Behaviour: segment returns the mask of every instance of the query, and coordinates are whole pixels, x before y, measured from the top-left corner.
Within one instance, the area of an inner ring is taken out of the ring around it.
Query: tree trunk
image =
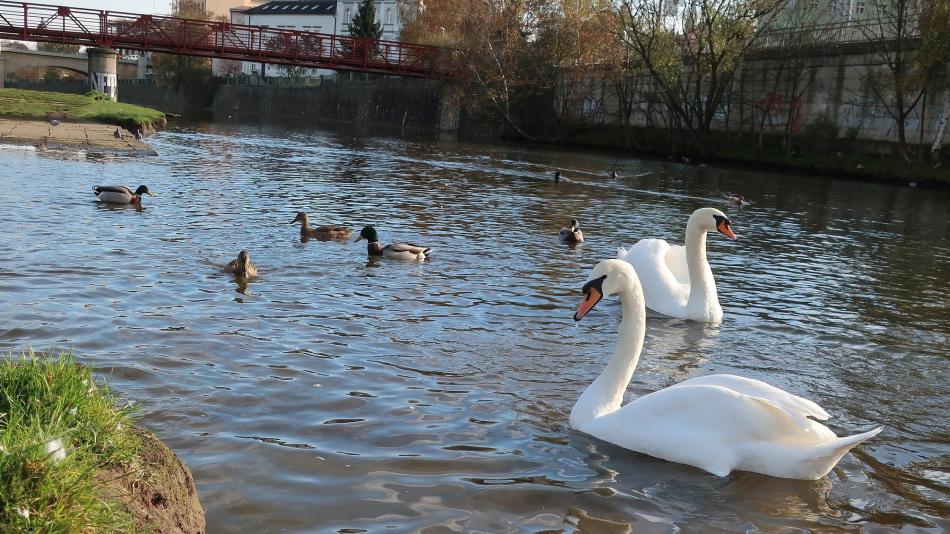
[[[944,137],[950,117],[950,85],[944,91],[944,97],[942,111],[934,137],[934,141],[931,150],[931,159],[935,164],[940,162],[940,153],[943,145]]]

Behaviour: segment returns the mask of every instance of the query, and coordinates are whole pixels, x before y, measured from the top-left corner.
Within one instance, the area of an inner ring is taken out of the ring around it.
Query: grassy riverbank
[[[99,94],[91,92],[85,95],[26,90],[20,89],[0,89],[0,116],[45,119],[53,117],[68,121],[86,121],[120,126],[129,130],[140,129],[151,130],[152,126],[164,122],[164,114],[157,110],[140,106],[115,102]]]
[[[0,532],[135,532],[155,523],[142,524],[141,497],[142,489],[164,484],[162,465],[174,463],[155,451],[157,440],[134,427],[128,407],[117,408],[118,400],[105,386],[96,386],[89,369],[76,363],[71,356],[35,356],[31,353],[19,359],[11,358],[0,362],[0,514]],[[156,493],[167,508],[175,496]]]

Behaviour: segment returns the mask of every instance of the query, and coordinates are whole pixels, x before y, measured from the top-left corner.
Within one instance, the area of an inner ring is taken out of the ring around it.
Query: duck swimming
[[[98,199],[103,202],[117,204],[141,204],[142,194],[153,196],[145,185],[140,185],[134,192],[127,187],[123,186],[94,186],[93,190]]]
[[[302,238],[309,237],[315,237],[319,239],[332,240],[336,239],[343,240],[349,239],[351,232],[349,228],[337,225],[327,225],[314,228],[310,228],[307,213],[301,211],[297,213],[295,217],[290,224],[301,222],[300,234]]]
[[[381,256],[385,258],[390,259],[417,261],[426,260],[432,249],[407,243],[397,243],[384,246],[380,245],[377,231],[371,226],[365,226],[361,231],[355,242],[365,239],[368,241],[367,250],[369,256]]]
[[[228,263],[225,268],[226,271],[245,278],[249,278],[257,276],[257,270],[250,259],[249,254],[246,250],[242,250],[236,259]]]
[[[559,240],[566,243],[573,244],[584,242],[583,234],[579,227],[579,222],[575,219],[571,219],[571,225],[570,229],[566,228],[561,228],[558,235]]]

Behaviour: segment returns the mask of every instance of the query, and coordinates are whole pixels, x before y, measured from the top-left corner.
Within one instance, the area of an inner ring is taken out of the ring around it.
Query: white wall
[[[249,14],[232,11],[231,16],[232,23],[267,27],[276,29],[317,32],[322,33],[333,33],[336,26],[335,16],[323,14],[317,15],[283,14]],[[279,65],[267,64],[265,76],[270,77],[282,77],[287,75],[285,68]],[[244,62],[241,69],[244,74],[261,74],[261,63]],[[306,69],[302,76],[310,76],[333,75],[335,71],[324,69]],[[218,71],[224,70],[223,63],[218,59],[218,65],[216,74],[220,75]]]

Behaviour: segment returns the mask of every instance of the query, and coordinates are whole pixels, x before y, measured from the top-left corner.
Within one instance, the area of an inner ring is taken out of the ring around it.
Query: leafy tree
[[[152,57],[154,73],[157,83],[161,85],[169,85],[174,87],[189,86],[198,86],[203,80],[211,75],[211,59],[207,58],[173,54],[154,54]],[[192,0],[176,0],[172,6],[172,16],[185,19],[212,20],[212,14]],[[178,22],[165,22],[169,27],[163,28],[165,32],[172,35],[188,31],[189,26],[178,27]]]
[[[363,0],[349,25],[349,36],[378,40],[381,38],[383,31],[381,25],[376,19],[376,12],[371,0]]]
[[[628,0],[617,7],[616,13],[623,25],[621,37],[625,45],[632,48],[644,70],[650,75],[650,82],[670,114],[671,128],[686,133],[686,144],[704,157],[711,154],[711,124],[714,119],[727,120],[729,111],[727,98],[736,75],[740,70],[759,34],[764,29],[780,4],[781,0],[683,0],[679,3],[668,0]]]
[[[78,54],[80,49],[80,45],[76,45],[57,43],[42,42],[37,45],[37,49],[40,51],[67,54]]]
[[[6,49],[11,50],[13,49],[26,50],[30,49],[24,43],[17,41],[12,41],[4,40],[0,42],[0,49]]]

